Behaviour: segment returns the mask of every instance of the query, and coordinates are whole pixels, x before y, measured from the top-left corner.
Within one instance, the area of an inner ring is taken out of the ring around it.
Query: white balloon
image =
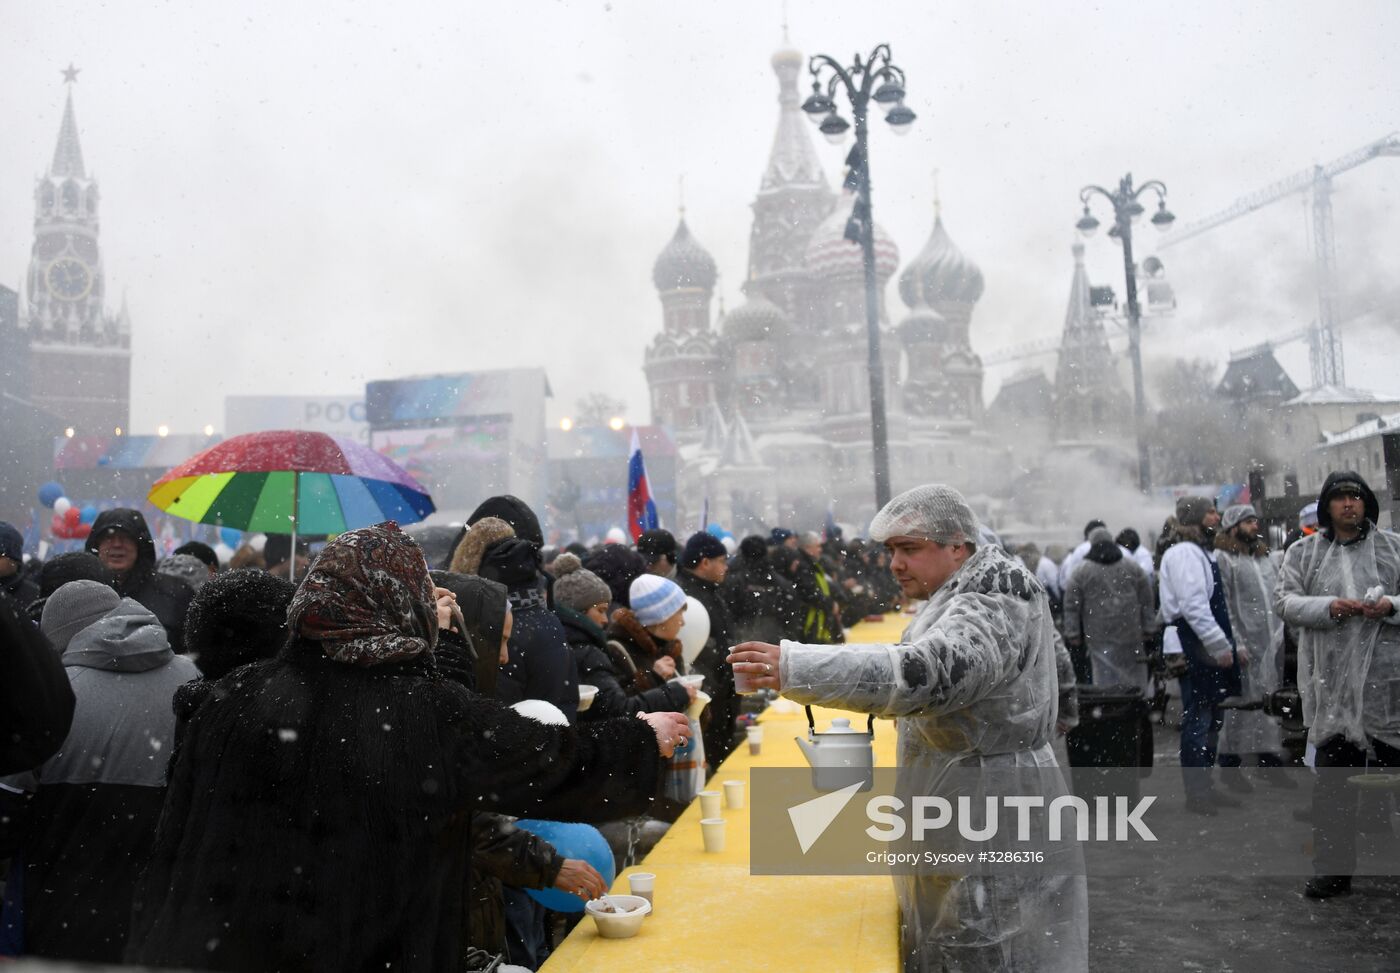
[[[538,699],[525,699],[513,704],[511,708],[521,715],[545,724],[567,726],[568,720],[560,709],[550,702]]]
[[[711,620],[703,604],[694,597],[686,597],[687,607],[683,616],[684,622],[678,636],[682,649],[682,657],[687,665],[691,665],[698,656],[709,638],[711,626]]]
[[[235,551],[221,541],[215,545],[213,549],[221,565],[227,565],[235,553]]]
[[[61,516],[72,507],[72,503],[70,499],[65,496],[59,498],[54,502],[53,509],[56,514]]]

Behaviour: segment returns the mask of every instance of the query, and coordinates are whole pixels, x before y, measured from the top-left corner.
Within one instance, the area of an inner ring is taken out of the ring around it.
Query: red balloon
[[[77,527],[81,521],[81,510],[76,506],[71,506],[63,513],[63,518],[66,524],[71,528]]]
[[[68,536],[67,531],[67,525],[62,515],[55,514],[52,519],[51,523],[51,527],[53,535],[58,538],[65,538]]]
[[[91,533],[91,524],[85,523],[80,523],[72,529],[72,537],[78,539],[86,539]]]

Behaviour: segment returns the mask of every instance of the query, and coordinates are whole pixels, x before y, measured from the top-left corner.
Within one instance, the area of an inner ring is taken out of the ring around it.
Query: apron
[[[1201,641],[1184,619],[1177,619],[1168,623],[1176,629],[1188,666],[1187,678],[1194,698],[1210,699],[1214,704],[1227,697],[1241,695],[1242,689],[1241,671],[1234,648],[1234,639],[1218,564],[1213,560],[1209,560],[1212,579],[1212,586],[1209,604],[1214,619],[1231,643],[1232,663],[1227,667],[1218,666]]]

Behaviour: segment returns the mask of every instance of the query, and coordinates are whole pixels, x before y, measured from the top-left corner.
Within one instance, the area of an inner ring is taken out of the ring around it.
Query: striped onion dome
[[[862,247],[845,239],[845,232],[855,201],[854,194],[847,193],[839,200],[835,209],[814,232],[806,250],[805,261],[808,270],[815,276],[821,278],[860,277],[863,273]],[[874,244],[877,280],[882,284],[893,275],[899,264],[899,250],[892,239],[877,222],[874,231]]]

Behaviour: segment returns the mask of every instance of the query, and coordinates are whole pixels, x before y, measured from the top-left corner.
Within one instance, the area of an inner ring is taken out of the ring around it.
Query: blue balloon
[[[53,481],[49,481],[40,486],[38,490],[38,500],[46,508],[52,508],[56,500],[65,495],[65,491],[62,485]]]
[[[616,875],[613,853],[605,838],[597,828],[587,824],[527,819],[516,821],[518,827],[533,834],[550,843],[562,858],[585,860],[600,873],[606,886],[611,887]],[[584,908],[584,901],[577,895],[557,889],[526,889],[527,894],[548,909],[560,912],[581,912]]]
[[[712,522],[706,527],[706,532],[717,538],[722,538],[726,532],[722,525],[717,522]]]
[[[234,528],[228,527],[222,527],[219,531],[219,535],[222,542],[231,549],[237,549],[241,542],[242,532]]]
[[[95,520],[98,514],[98,510],[94,504],[86,504],[81,508],[80,515],[80,522],[86,524],[92,524]]]

